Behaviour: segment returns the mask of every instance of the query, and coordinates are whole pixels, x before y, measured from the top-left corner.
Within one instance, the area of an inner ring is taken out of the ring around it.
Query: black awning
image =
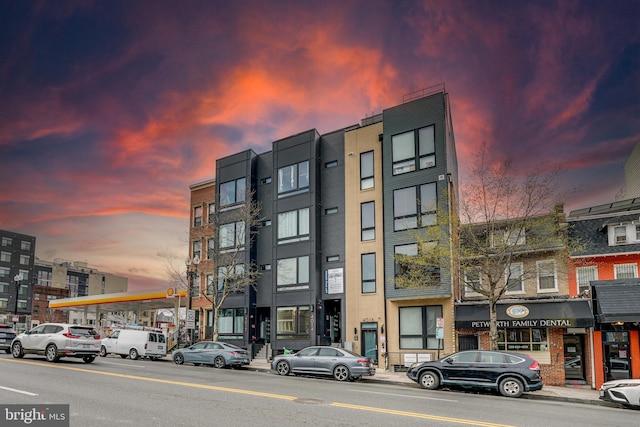
[[[592,282],[592,298],[594,302],[594,312],[597,321],[601,323],[620,322],[636,322],[640,321],[640,283],[607,283],[603,281],[599,283]]]
[[[588,301],[584,300],[568,300],[555,302],[539,302],[498,303],[497,308],[498,327],[503,328],[534,327],[592,327],[594,323],[594,317]],[[460,305],[455,308],[455,320],[456,328],[489,328],[489,308],[488,303],[474,305]]]

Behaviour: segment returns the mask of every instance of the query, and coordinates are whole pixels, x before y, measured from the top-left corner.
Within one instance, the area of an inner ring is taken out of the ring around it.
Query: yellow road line
[[[462,424],[486,427],[514,427],[508,425],[472,420],[424,414],[412,412],[394,410],[347,404],[333,402],[330,406],[366,411],[382,413],[401,416],[425,419]]]
[[[299,399],[297,397],[224,387],[179,381],[168,380],[116,373],[105,372],[67,366],[53,365],[43,365],[49,368],[61,369],[129,379],[145,381],[211,390],[221,391],[241,394],[285,400],[291,401]],[[432,415],[403,411],[347,404],[336,402],[331,402],[330,406],[356,410],[382,413],[407,417],[417,418],[484,427],[513,427],[508,425],[486,422]],[[34,365],[44,366],[40,363],[16,359],[3,359],[1,361]]]

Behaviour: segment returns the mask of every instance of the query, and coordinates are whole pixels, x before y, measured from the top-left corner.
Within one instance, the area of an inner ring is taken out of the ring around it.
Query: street
[[[168,358],[162,361],[132,360],[115,357],[99,358],[91,365],[75,359],[62,359],[57,363],[47,363],[43,357],[33,356],[17,359],[3,353],[0,357],[0,402],[4,404],[70,404],[70,426],[77,426],[205,426],[216,425],[239,426],[296,426],[303,425],[326,426],[377,425],[394,426],[454,426],[458,425],[487,426],[627,426],[638,425],[637,411],[570,403],[506,398],[490,394],[422,390],[415,386],[358,382],[341,383],[330,379],[299,377],[281,377],[271,373],[173,364]]]

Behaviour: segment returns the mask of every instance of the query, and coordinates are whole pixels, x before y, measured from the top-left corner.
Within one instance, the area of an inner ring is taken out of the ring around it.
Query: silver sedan
[[[248,351],[234,345],[222,342],[210,341],[203,341],[194,344],[187,348],[180,349],[172,353],[172,358],[175,363],[180,365],[184,363],[192,363],[197,366],[200,365],[211,365],[217,368],[222,368],[226,366],[240,367],[241,366],[249,365],[251,360]]]
[[[280,375],[287,375],[291,373],[295,375],[303,374],[332,376],[339,381],[352,381],[365,376],[375,375],[375,369],[372,360],[351,351],[345,349],[328,346],[311,346],[303,349],[294,354],[280,355],[274,358],[271,365],[272,369]]]

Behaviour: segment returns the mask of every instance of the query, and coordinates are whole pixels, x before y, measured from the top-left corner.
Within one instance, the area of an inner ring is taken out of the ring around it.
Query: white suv
[[[19,335],[11,342],[11,351],[14,358],[21,358],[26,354],[37,354],[44,355],[49,362],[56,362],[61,357],[71,357],[82,358],[85,363],[92,363],[100,352],[101,337],[93,327],[89,326],[54,323],[45,323]]]

